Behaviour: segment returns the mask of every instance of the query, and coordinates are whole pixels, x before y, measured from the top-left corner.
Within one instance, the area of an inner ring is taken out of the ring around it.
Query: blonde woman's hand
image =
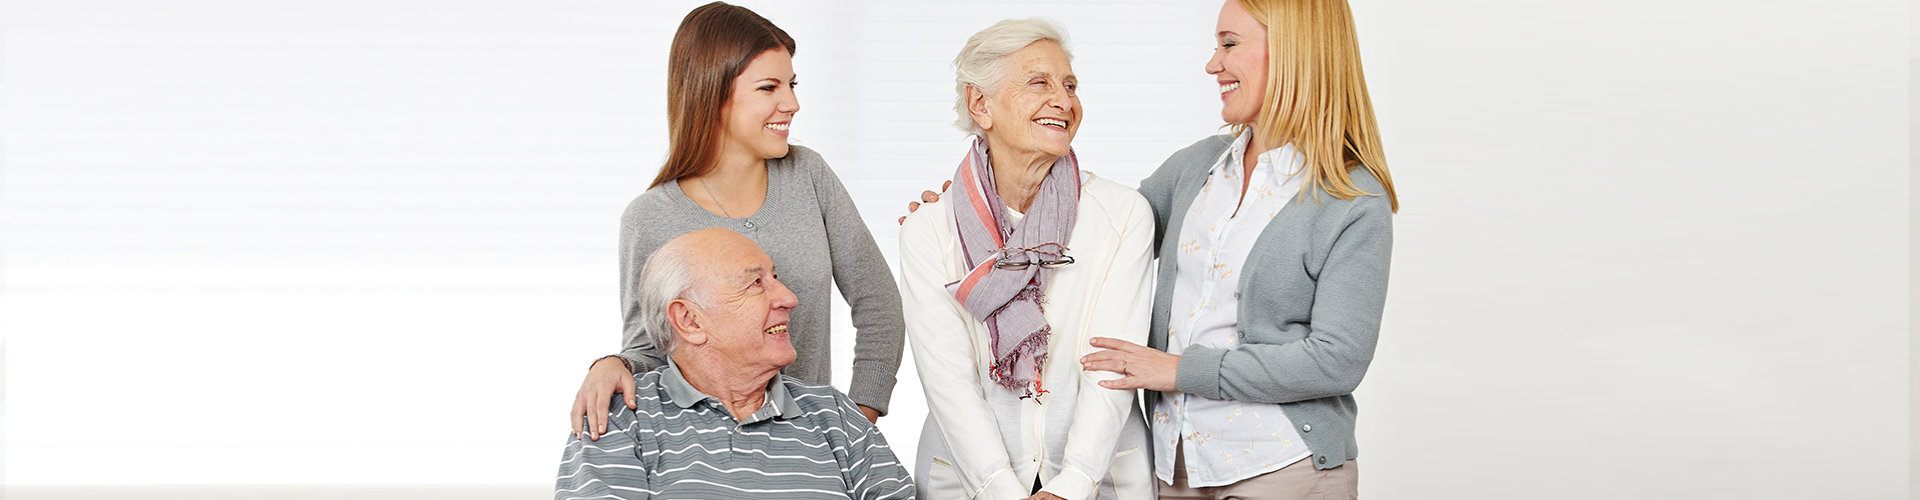
[[[940,193],[930,191],[923,191],[921,198],[922,202],[932,203],[937,202],[940,198],[940,194],[949,188],[952,181],[948,180],[943,183]],[[921,202],[910,202],[908,205],[908,212],[911,213],[917,210],[920,206]],[[902,215],[898,220],[898,223],[903,224],[906,216]]]
[[[1084,370],[1115,372],[1125,377],[1119,379],[1102,381],[1098,384],[1105,388],[1119,390],[1146,389],[1167,392],[1175,391],[1180,356],[1121,340],[1103,337],[1092,338],[1091,345],[1105,350],[1086,355],[1081,360]]]

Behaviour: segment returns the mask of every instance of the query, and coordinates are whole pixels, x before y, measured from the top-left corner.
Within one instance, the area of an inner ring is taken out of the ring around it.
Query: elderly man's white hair
[[[1002,83],[1004,58],[1037,41],[1051,40],[1059,44],[1071,62],[1072,55],[1065,29],[1051,19],[1035,18],[1002,20],[972,35],[953,62],[956,73],[956,102],[954,109],[959,114],[955,126],[964,132],[973,135],[981,135],[985,132],[974,121],[967,107],[967,87],[972,86],[981,90],[983,94],[993,94]]]
[[[671,241],[648,258],[644,267],[636,295],[642,326],[653,347],[662,353],[670,353],[677,344],[677,338],[670,321],[668,307],[674,300],[683,298],[705,307],[708,303],[693,290],[693,263],[696,252],[686,244],[675,245]]]

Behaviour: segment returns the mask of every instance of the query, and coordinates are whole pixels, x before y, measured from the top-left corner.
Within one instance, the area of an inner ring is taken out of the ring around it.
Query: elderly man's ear
[[[983,131],[992,128],[992,120],[986,102],[986,95],[977,86],[969,85],[965,88],[967,93],[966,101],[969,112],[975,122]]]
[[[694,346],[703,345],[708,342],[708,335],[704,328],[704,318],[700,311],[685,300],[681,299],[671,302],[667,309],[669,321],[679,336],[682,343]]]

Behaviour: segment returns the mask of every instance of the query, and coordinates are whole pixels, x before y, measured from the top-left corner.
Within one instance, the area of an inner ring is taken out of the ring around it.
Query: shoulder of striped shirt
[[[811,384],[783,374],[779,376],[781,383],[786,385],[789,394],[800,408],[803,415],[812,415],[824,410],[832,409],[846,422],[853,422],[857,419],[845,418],[846,412],[859,412],[850,397],[830,386]],[[663,371],[653,370],[636,376],[636,392],[641,392],[638,399],[654,401],[662,405],[666,404],[664,387],[661,382]],[[865,422],[864,418],[860,418],[858,422]]]
[[[783,374],[779,376],[782,383],[786,385],[789,393],[805,413],[810,413],[814,410],[824,408],[846,409],[854,406],[850,397],[830,386],[811,384]]]

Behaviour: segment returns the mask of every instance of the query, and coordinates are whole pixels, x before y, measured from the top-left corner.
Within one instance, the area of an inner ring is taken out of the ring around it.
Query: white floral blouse
[[[1251,135],[1243,132],[1214,166],[1186,218],[1179,237],[1178,270],[1172,302],[1168,353],[1179,354],[1190,344],[1227,349],[1239,346],[1236,334],[1238,299],[1236,292],[1241,268],[1268,222],[1294,199],[1304,181],[1305,157],[1290,144],[1260,154],[1247,184],[1247,196],[1241,196],[1244,155]],[[1279,405],[1208,399],[1172,392],[1152,409],[1151,426],[1155,444],[1156,476],[1170,485],[1174,474],[1175,446],[1183,452],[1189,487],[1223,486],[1279,469],[1312,454]]]

